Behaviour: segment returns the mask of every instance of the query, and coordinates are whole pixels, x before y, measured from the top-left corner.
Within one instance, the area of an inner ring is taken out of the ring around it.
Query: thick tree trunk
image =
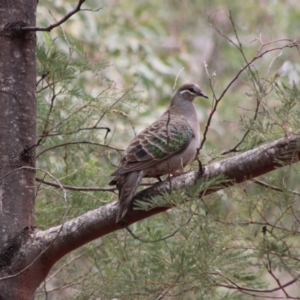
[[[24,33],[20,27],[27,26],[35,26],[36,0],[0,0],[0,107],[1,111],[0,126],[0,235],[0,277],[2,278],[19,271],[26,266],[26,259],[19,260],[19,250],[24,239],[34,224],[34,187],[35,173],[32,168],[35,164],[36,99],[35,94],[36,71],[35,60],[36,38],[34,33]],[[7,280],[0,280],[0,299],[31,299],[34,291],[31,287],[31,273],[26,271],[20,276],[15,276]]]

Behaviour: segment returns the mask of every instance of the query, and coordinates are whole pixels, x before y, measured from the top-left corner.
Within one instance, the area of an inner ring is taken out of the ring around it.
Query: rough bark
[[[26,25],[35,26],[36,0],[21,0],[11,1],[5,0],[0,2],[0,107],[1,111],[0,126],[0,230],[0,276],[2,277],[23,268],[27,264],[16,259],[22,243],[24,230],[34,225],[34,187],[35,171],[23,167],[29,166],[34,168],[35,156],[35,132],[36,124],[35,118],[36,110],[35,87],[35,52],[36,44],[35,33],[23,33],[21,27]],[[25,272],[26,276],[21,277],[16,281],[0,281],[0,299],[30,299],[33,290],[28,291],[27,286],[31,276],[30,272]]]
[[[152,198],[166,192],[172,191],[183,190],[189,187],[202,184],[216,178],[225,177],[224,184],[217,187],[209,188],[201,191],[199,196],[200,198],[203,194],[208,195],[216,191],[250,179],[269,172],[277,168],[297,162],[300,157],[300,135],[298,133],[261,146],[257,148],[229,158],[205,166],[203,173],[201,174],[197,171],[192,171],[178,177],[157,184],[138,193],[133,199],[138,200],[148,201]],[[37,288],[39,282],[49,271],[54,264],[63,256],[77,248],[95,239],[115,231],[124,228],[120,225],[115,223],[118,206],[117,202],[112,203],[86,213],[59,226],[54,227],[44,231],[37,230],[27,233],[27,242],[23,244],[19,255],[23,257],[28,257],[33,260],[29,267],[40,275],[35,282]],[[161,207],[146,211],[129,209],[126,221],[130,224],[164,211],[170,207]]]

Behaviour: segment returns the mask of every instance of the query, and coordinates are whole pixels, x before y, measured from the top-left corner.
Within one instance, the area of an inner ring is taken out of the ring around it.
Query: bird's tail
[[[132,201],[131,201],[137,189],[137,188],[141,181],[144,176],[145,172],[144,170],[139,170],[141,171],[135,171],[124,175],[119,177],[118,179],[117,187],[119,191],[119,207],[118,214],[116,219],[116,223],[117,223],[122,219],[123,219],[127,212],[130,206]]]

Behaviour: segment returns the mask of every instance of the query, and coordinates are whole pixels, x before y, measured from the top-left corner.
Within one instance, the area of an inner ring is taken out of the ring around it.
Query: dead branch
[[[75,14],[80,11],[98,11],[103,8],[96,9],[98,10],[85,9],[81,9],[82,4],[86,1],[84,0],[79,0],[78,4],[77,4],[76,8],[75,8],[64,16],[64,17],[55,23],[46,27],[33,27],[27,26],[20,28],[24,31],[50,31],[55,28],[59,26],[65,22]]]

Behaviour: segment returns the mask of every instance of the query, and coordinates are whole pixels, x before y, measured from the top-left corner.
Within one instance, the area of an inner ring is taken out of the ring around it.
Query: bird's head
[[[200,97],[208,98],[208,96],[203,93],[198,85],[193,83],[188,83],[183,85],[178,89],[178,90],[176,94],[177,97],[183,97],[184,99],[192,102],[194,99],[195,98],[199,96]]]

